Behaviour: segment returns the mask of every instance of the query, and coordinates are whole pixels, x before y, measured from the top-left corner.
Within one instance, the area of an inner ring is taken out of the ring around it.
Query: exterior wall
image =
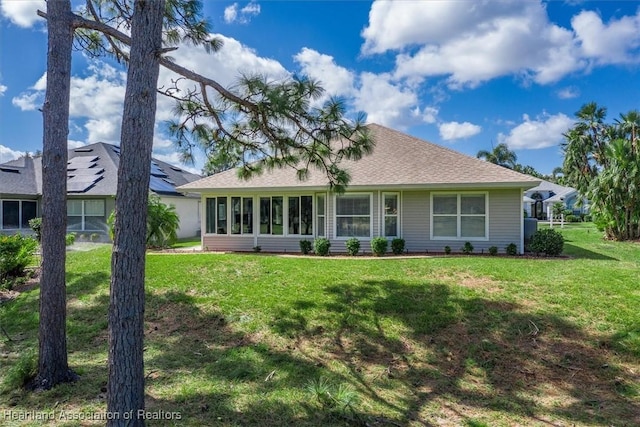
[[[161,196],[161,201],[165,204],[174,206],[179,217],[180,221],[179,229],[177,234],[179,238],[195,237],[200,235],[201,219],[200,198],[188,197],[184,197]]]
[[[479,239],[431,239],[430,234],[431,197],[433,193],[425,190],[419,191],[415,190],[397,191],[399,198],[399,207],[400,237],[404,238],[407,251],[416,253],[443,252],[445,246],[450,246],[453,252],[459,252],[467,240],[473,244],[475,253],[487,252],[489,247],[497,246],[500,253],[504,253],[507,245],[514,242],[522,253],[522,191],[518,189],[486,191],[488,200],[487,204],[488,238]],[[300,253],[299,242],[304,239],[313,240],[316,236],[268,236],[256,234],[239,236],[233,235],[221,235],[202,233],[203,248],[207,250],[236,251],[252,251],[255,246],[260,246],[262,251]],[[337,237],[335,227],[335,197],[327,193],[325,210],[326,236],[331,242],[331,253],[346,253],[346,237]],[[384,227],[384,218],[382,214],[382,194],[395,191],[359,191],[353,193],[364,193],[371,194],[372,208],[372,237],[382,235]],[[202,200],[201,228],[205,231],[206,198],[220,196],[236,196],[236,194],[204,194]],[[370,238],[360,237],[362,251],[371,253]],[[317,233],[317,199],[314,197],[314,233]],[[275,194],[260,194],[260,196],[272,196],[309,195],[309,193]],[[242,197],[254,197],[254,212],[257,210],[259,195],[246,194]],[[259,230],[259,216],[254,214],[254,230]]]

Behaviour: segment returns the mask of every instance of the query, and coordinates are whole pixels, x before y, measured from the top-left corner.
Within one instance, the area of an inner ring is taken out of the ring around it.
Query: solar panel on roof
[[[151,190],[157,193],[170,193],[174,194],[177,193],[174,186],[160,178],[152,175],[150,178],[150,183],[149,185]]]
[[[75,175],[67,180],[67,191],[77,193],[84,192],[93,187],[99,180],[103,179],[103,175],[93,175],[75,176]]]
[[[163,178],[167,177],[167,174],[161,169],[157,163],[153,162],[151,162],[151,175],[156,177]]]
[[[76,152],[92,152],[93,150],[93,148],[77,148],[73,151]]]
[[[68,163],[87,163],[96,162],[99,158],[99,156],[77,156],[69,159]]]
[[[97,175],[104,173],[104,168],[100,168],[92,167],[91,168],[87,168],[79,169],[74,170],[74,175],[84,175],[88,176]]]
[[[20,170],[18,169],[6,167],[0,167],[0,170],[4,172],[12,173],[16,173],[19,174],[20,172]]]

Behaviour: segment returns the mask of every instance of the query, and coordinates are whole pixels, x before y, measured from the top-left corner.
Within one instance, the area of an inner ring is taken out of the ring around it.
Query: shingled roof
[[[116,194],[117,186],[117,172],[120,156],[120,147],[101,142],[69,150],[68,154],[67,177],[67,190],[69,195],[98,196],[112,196]],[[38,196],[42,194],[41,176],[42,164],[41,157],[24,157],[0,165],[0,195]],[[182,195],[176,187],[198,179],[200,176],[156,159],[152,159],[152,175],[150,185],[150,190],[160,195]]]
[[[369,124],[368,127],[376,144],[372,153],[357,161],[343,161],[339,166],[347,170],[352,178],[348,189],[383,188],[528,188],[537,185],[540,180],[452,150],[377,124]],[[214,190],[288,190],[300,188],[313,189],[327,189],[327,178],[319,171],[311,171],[309,179],[301,182],[297,180],[295,171],[291,167],[265,172],[248,180],[239,179],[235,170],[230,170],[212,175],[179,187],[178,190],[200,192]]]

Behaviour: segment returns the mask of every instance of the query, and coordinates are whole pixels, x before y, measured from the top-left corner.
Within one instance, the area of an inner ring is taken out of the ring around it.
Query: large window
[[[312,196],[292,196],[288,198],[288,234],[293,235],[313,235],[313,221]]]
[[[284,198],[281,196],[275,196],[271,197],[260,197],[260,234],[283,235],[284,231]]]
[[[483,240],[488,238],[487,223],[487,193],[460,193],[458,194],[433,194],[432,199],[432,237],[435,239],[471,239]]]
[[[37,216],[37,205],[36,201],[20,200],[3,200],[0,206],[0,228],[5,229],[25,229],[29,228],[29,221]]]
[[[383,207],[384,229],[384,237],[399,237],[399,197],[398,193],[383,193]]]
[[[67,202],[67,228],[71,231],[102,231],[106,228],[105,207],[105,201],[101,199],[90,199],[86,200],[76,199],[69,199]]]
[[[345,194],[343,195],[336,195],[336,212],[335,216],[336,220],[336,237],[371,237],[371,194]]]
[[[231,234],[252,234],[253,230],[253,199],[251,198],[231,197],[231,226],[230,230]]]

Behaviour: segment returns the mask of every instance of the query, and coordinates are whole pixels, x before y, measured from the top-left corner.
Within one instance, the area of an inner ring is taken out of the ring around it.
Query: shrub
[[[29,221],[29,225],[30,227],[33,231],[35,235],[37,241],[39,242],[41,241],[42,223],[42,218],[34,218],[30,220]]]
[[[253,249],[253,251],[257,253],[261,252],[261,246],[254,246]]]
[[[380,256],[384,255],[387,251],[388,245],[388,241],[385,237],[377,236],[379,237],[374,237],[371,241],[371,247],[372,251],[376,256]]]
[[[70,246],[74,244],[76,239],[76,234],[74,233],[70,233],[65,236],[65,240],[66,246]]]
[[[353,237],[352,237],[345,242],[346,248],[349,255],[353,256],[357,255],[360,250],[360,242],[357,238]]]
[[[401,238],[394,238],[391,242],[391,249],[393,254],[398,255],[402,254],[404,252],[405,248],[405,240]]]
[[[562,253],[564,245],[564,240],[563,235],[552,228],[538,230],[531,238],[529,248],[531,251],[537,254],[543,253],[548,256],[557,256]]]
[[[5,376],[2,386],[3,392],[8,392],[12,390],[16,390],[27,386],[30,380],[34,378],[37,372],[38,362],[36,351],[30,350],[21,355],[11,367],[4,372]]]
[[[465,241],[463,248],[462,246],[461,251],[465,254],[470,254],[473,252],[474,248],[471,242],[467,241],[466,243]]]
[[[321,256],[325,256],[328,255],[331,244],[328,238],[316,238],[314,241],[314,251],[317,255]]]
[[[0,282],[9,277],[19,277],[23,275],[25,269],[33,260],[35,251],[37,247],[37,242],[34,238],[15,234],[17,235],[0,236]]]
[[[447,255],[451,254],[451,247],[447,245],[447,246],[444,247],[444,253]]]
[[[507,255],[514,256],[518,254],[518,249],[516,244],[512,243],[511,243],[505,247],[505,251]]]
[[[488,251],[491,256],[494,256],[498,254],[498,248],[496,246],[492,246],[488,248]]]
[[[312,242],[308,240],[304,239],[299,242],[300,247],[302,254],[306,255],[310,253],[312,249]]]
[[[147,226],[147,234],[146,243],[147,247],[164,248],[171,246],[177,241],[177,232],[180,222],[178,214],[176,212],[175,206],[164,204],[158,195],[150,195],[148,201]]]
[[[579,217],[572,214],[565,216],[565,221],[568,222],[579,222],[580,220],[580,218]]]

